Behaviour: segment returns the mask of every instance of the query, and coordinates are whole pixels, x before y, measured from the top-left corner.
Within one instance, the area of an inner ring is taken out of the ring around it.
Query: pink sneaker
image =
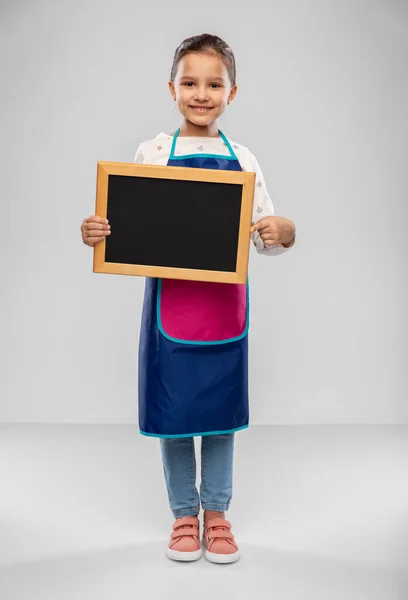
[[[209,519],[204,525],[203,536],[203,543],[206,547],[205,556],[210,562],[219,563],[229,563],[236,562],[240,557],[240,553],[231,530],[231,523],[224,519],[220,518]]]
[[[192,516],[188,516],[176,520],[173,526],[170,543],[167,549],[167,555],[171,560],[186,561],[194,561],[199,559],[202,555],[202,551],[200,543],[199,525],[199,521],[198,517]]]

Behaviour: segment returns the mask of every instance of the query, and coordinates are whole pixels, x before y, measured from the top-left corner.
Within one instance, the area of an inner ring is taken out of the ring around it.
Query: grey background
[[[179,121],[166,87],[175,48],[186,37],[204,32],[217,33],[232,46],[237,59],[239,94],[219,125],[230,138],[251,148],[261,164],[277,214],[294,219],[298,230],[297,245],[282,257],[251,256],[251,350],[250,369],[252,422],[261,424],[348,423],[408,423],[405,368],[406,345],[406,207],[408,4],[395,1],[289,1],[140,3],[121,0],[111,2],[91,0],[60,3],[41,0],[0,2],[1,114],[0,247],[2,267],[0,421],[119,423],[137,423],[137,346],[144,279],[92,273],[92,250],[82,244],[79,227],[83,218],[95,212],[96,160],[132,161],[139,142],[174,129]],[[156,216],[152,210],[152,236]]]

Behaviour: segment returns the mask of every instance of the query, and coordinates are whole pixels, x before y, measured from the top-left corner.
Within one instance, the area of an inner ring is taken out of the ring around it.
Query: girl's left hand
[[[266,246],[272,246],[282,244],[288,244],[294,238],[296,229],[294,223],[289,219],[278,216],[270,216],[264,218],[251,226],[251,233],[258,231],[262,240]]]

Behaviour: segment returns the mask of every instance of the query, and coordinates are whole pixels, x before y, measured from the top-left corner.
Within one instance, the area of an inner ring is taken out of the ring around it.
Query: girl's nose
[[[208,91],[207,87],[202,87],[204,88],[196,88],[195,94],[195,98],[200,101],[203,101],[208,100],[209,96],[208,95]]]

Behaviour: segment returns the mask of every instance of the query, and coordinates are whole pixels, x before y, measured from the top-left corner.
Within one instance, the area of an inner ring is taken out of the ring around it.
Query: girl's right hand
[[[95,244],[101,241],[108,235],[111,233],[110,226],[107,219],[102,218],[95,215],[89,217],[84,219],[81,226],[81,230],[83,243],[93,248]]]

